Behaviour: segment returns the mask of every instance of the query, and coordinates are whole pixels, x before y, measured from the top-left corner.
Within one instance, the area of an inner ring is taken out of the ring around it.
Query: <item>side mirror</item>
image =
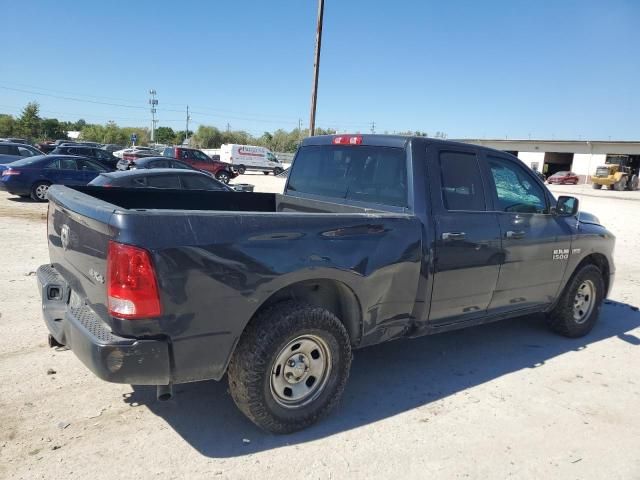
[[[568,196],[559,196],[555,209],[555,214],[561,216],[574,216],[578,213],[579,209],[579,201],[576,197]]]

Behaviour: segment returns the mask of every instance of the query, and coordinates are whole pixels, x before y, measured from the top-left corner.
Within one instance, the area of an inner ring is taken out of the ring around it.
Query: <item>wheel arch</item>
[[[362,311],[360,302],[356,295],[351,288],[339,280],[321,278],[303,280],[284,286],[269,296],[255,312],[245,328],[263,311],[278,303],[289,300],[294,300],[303,302],[326,309],[336,315],[345,327],[349,335],[350,341],[353,346],[357,345],[362,337]]]
[[[576,266],[564,286],[569,285],[572,280],[580,269],[587,265],[594,265],[602,272],[603,280],[605,287],[605,297],[610,287],[610,265],[606,255],[599,253],[591,253],[583,258]]]

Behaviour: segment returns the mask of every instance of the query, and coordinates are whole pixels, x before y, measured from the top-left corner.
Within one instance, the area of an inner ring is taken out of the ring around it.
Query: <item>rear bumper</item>
[[[44,320],[51,335],[59,342],[69,347],[80,360],[98,377],[108,382],[146,385],[167,385],[171,380],[169,345],[166,340],[129,338],[114,335],[108,325],[70,289],[66,282],[52,265],[42,265],[37,272],[38,284],[42,298],[42,309]]]

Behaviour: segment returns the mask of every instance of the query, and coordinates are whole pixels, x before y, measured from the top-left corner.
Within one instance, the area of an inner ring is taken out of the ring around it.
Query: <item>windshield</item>
[[[405,150],[398,148],[367,146],[325,145],[327,146],[309,146],[300,148],[289,175],[288,190],[307,194],[400,207],[407,207],[407,190],[406,157]]]

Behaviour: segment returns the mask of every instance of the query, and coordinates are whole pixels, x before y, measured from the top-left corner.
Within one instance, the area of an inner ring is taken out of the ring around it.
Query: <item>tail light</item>
[[[7,169],[2,172],[2,176],[11,176],[20,175],[21,172],[15,170],[9,169]]]
[[[137,319],[161,316],[161,308],[155,272],[149,252],[140,248],[111,241],[108,248],[107,265],[108,310],[111,315],[127,319]]]
[[[361,135],[343,135],[334,137],[332,143],[335,145],[358,145],[362,144],[362,140],[363,140]]]

